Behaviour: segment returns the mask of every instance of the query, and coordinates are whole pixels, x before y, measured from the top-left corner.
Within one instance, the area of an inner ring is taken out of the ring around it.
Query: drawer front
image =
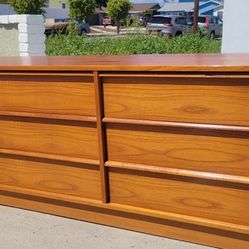
[[[246,106],[249,106],[249,84],[248,79],[198,79],[166,78],[162,79],[152,78],[103,78],[104,86],[104,95],[105,113],[106,117],[149,120],[175,121],[180,122],[190,122],[205,123],[222,124],[249,125],[249,113]]]
[[[108,160],[112,161],[169,167],[210,172],[245,176],[249,176],[249,139],[243,136],[243,139],[234,137],[218,137],[209,135],[176,133],[168,133],[168,129],[158,128],[155,130],[139,130],[132,126],[131,129],[126,129],[122,126],[116,127],[119,125],[109,125],[107,131]]]
[[[94,90],[94,86],[91,77],[61,77],[37,76],[33,77],[29,76],[12,76],[1,76],[0,83],[0,111],[38,113],[54,114],[75,115],[86,115],[92,116],[96,115],[96,111]]]
[[[220,184],[216,186],[213,182],[210,185],[206,182],[202,183],[200,179],[195,181],[180,180],[177,178],[167,178],[161,175],[149,174],[134,172],[128,172],[115,169],[110,170],[110,194],[111,202],[114,203],[137,207],[153,210],[185,215],[194,217],[205,218],[237,224],[249,226],[249,217],[248,213],[249,205],[249,195],[248,188],[240,189],[233,186],[227,186]]]
[[[99,171],[92,166],[82,165],[81,166],[72,164],[61,164],[38,161],[30,161],[22,159],[13,159],[5,157],[0,157],[0,185],[9,186],[22,188],[32,190],[37,190],[47,192],[56,193],[100,200],[100,192]]]
[[[20,121],[9,118],[0,120],[0,148],[5,149],[9,149],[27,151],[60,155],[90,159],[98,159],[98,153],[97,130],[94,124],[79,123],[81,125],[72,125],[75,123],[63,122],[51,124],[44,121],[36,122],[35,119],[31,122]]]

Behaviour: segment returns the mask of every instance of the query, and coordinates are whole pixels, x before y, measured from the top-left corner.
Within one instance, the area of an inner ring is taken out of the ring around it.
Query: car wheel
[[[55,37],[56,35],[56,31],[55,30],[51,30],[51,34],[50,32],[51,37]]]
[[[84,29],[82,29],[80,33],[81,36],[86,36],[87,31]]]
[[[177,33],[176,31],[175,37],[182,35],[182,32],[178,31]]]
[[[213,30],[210,34],[210,39],[215,39],[215,32]]]
[[[168,33],[164,33],[164,35],[163,33],[164,37],[169,39],[172,38],[172,35]]]

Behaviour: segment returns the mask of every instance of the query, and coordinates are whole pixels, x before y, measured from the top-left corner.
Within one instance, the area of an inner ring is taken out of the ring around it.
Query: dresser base
[[[206,245],[221,248],[235,249],[236,248],[245,249],[249,248],[249,239],[247,235],[215,229],[211,229],[199,226],[187,224],[186,223],[174,222],[156,218],[149,217],[141,215],[141,216],[109,209],[86,206],[77,204],[30,196],[26,195],[0,191],[0,204],[3,205],[25,209],[50,214],[86,221],[140,232],[155,235]]]

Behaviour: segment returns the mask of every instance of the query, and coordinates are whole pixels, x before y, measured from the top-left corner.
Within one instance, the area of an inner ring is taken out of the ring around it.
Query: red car
[[[102,24],[105,26],[114,24],[112,22],[112,19],[109,17],[106,17],[102,19]]]

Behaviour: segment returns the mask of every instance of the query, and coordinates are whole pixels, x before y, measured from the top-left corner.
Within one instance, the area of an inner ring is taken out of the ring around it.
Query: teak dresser
[[[116,56],[72,57],[12,57],[0,58],[0,204],[12,206],[139,231],[223,248],[240,249],[249,249],[249,54],[223,55]]]

